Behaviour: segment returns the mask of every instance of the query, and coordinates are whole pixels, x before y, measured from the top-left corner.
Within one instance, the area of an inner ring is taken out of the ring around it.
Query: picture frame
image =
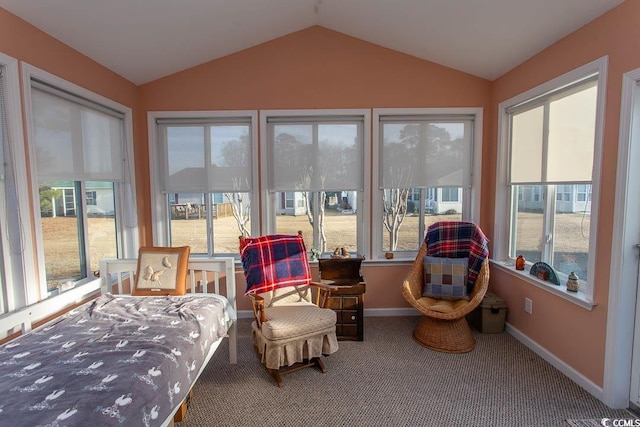
[[[536,277],[541,280],[552,283],[557,286],[561,286],[557,275],[552,267],[548,264],[544,262],[537,262],[532,265],[530,270],[530,274]]]
[[[137,270],[134,279],[134,283],[132,294],[136,296],[165,295],[184,295],[186,292],[186,282],[188,262],[190,251],[190,246],[184,246],[182,247],[140,247],[138,254]]]

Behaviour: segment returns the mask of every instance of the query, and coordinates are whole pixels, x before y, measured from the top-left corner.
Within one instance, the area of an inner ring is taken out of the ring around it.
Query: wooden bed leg
[[[234,322],[228,332],[229,354],[230,364],[237,364],[237,322]]]
[[[191,389],[188,394],[181,404],[173,419],[174,422],[181,422],[186,416],[186,415],[193,393]]]

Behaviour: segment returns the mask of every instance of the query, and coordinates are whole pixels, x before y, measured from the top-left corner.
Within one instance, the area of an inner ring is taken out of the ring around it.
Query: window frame
[[[320,109],[314,110],[301,109],[297,110],[260,110],[260,162],[261,166],[260,183],[261,211],[260,234],[269,234],[276,231],[276,208],[277,204],[276,193],[271,193],[268,187],[268,176],[271,165],[268,160],[268,118],[273,117],[281,117],[304,118],[323,117],[358,116],[363,118],[363,162],[362,169],[364,184],[364,189],[359,195],[357,213],[357,251],[359,255],[363,255],[366,259],[369,259],[369,216],[364,212],[370,212],[371,206],[369,198],[364,196],[370,193],[370,185],[371,168],[370,164],[371,152],[370,148],[371,134],[371,109]],[[318,230],[313,230],[316,235]],[[315,241],[315,235],[311,241]]]
[[[66,92],[117,111],[123,115],[124,135],[124,146],[123,153],[126,157],[126,169],[127,182],[114,182],[115,216],[118,255],[123,258],[131,258],[136,256],[139,243],[136,206],[135,171],[133,165],[133,132],[132,109],[96,93],[61,78],[27,63],[22,63],[22,83],[25,107],[25,119],[27,126],[27,143],[29,155],[31,162],[29,170],[31,182],[31,200],[32,206],[39,206],[38,176],[37,171],[33,122],[33,112],[31,98],[31,79],[36,79]],[[41,217],[38,209],[33,209],[33,225],[36,233],[35,246],[37,259],[38,283],[39,300],[47,297],[46,273],[42,235]],[[75,282],[75,287],[81,286],[96,279],[89,264],[89,256],[86,260],[87,277]],[[84,231],[86,237],[87,231],[87,218],[86,201],[82,196]],[[85,254],[90,254],[89,243],[84,240]],[[84,194],[84,182],[82,182],[80,194]]]
[[[567,292],[564,286],[555,286],[526,273],[519,272],[514,269],[514,259],[509,257],[509,245],[512,231],[510,222],[512,192],[508,182],[510,155],[510,121],[508,111],[512,107],[545,95],[551,92],[573,84],[577,81],[597,72],[597,84],[598,92],[596,104],[596,112],[594,154],[591,187],[591,216],[589,251],[590,257],[595,257],[598,238],[598,218],[600,198],[600,183],[603,143],[603,137],[608,60],[608,56],[604,56],[517,95],[500,103],[498,107],[498,138],[495,213],[494,222],[494,240],[492,262],[497,266],[516,275],[526,282],[590,310],[595,306],[594,295],[595,262],[588,262],[588,277],[592,279],[585,284],[584,290],[574,293]],[[555,200],[555,193],[551,197]]]
[[[472,145],[471,150],[471,187],[462,200],[463,208],[463,220],[478,223],[479,219],[481,194],[481,182],[483,123],[483,107],[455,107],[451,108],[373,108],[373,141],[372,165],[379,165],[381,150],[380,120],[381,116],[428,116],[437,118],[437,116],[474,116]],[[413,260],[417,254],[418,250],[412,251],[398,251],[392,260],[387,259],[385,255],[386,251],[382,251],[383,239],[383,232],[377,232],[383,230],[382,197],[383,190],[379,190],[380,184],[380,174],[376,172],[371,176],[372,188],[372,206],[380,207],[373,210],[371,231],[372,251],[372,259],[387,262]]]
[[[2,251],[2,258],[0,262],[4,271],[4,286],[0,280],[2,288],[0,298],[0,314],[13,311],[24,306],[36,303],[39,299],[39,290],[36,286],[22,285],[34,283],[26,278],[31,276],[30,270],[35,264],[32,227],[30,222],[22,215],[19,220],[22,224],[10,220],[6,216],[4,208],[1,213],[2,217],[1,226],[20,227],[22,240],[21,244],[24,249],[20,254],[13,253],[7,248],[5,232],[0,232],[3,241],[0,247]],[[19,195],[18,200],[17,213],[30,211],[30,202],[27,169],[26,154],[24,148],[24,133],[22,115],[22,102],[20,94],[20,76],[17,59],[11,57],[0,52],[0,65],[5,73],[6,83],[4,89],[5,113],[8,121],[6,125],[10,136],[9,141],[13,156],[16,191]],[[4,197],[5,185],[6,181],[2,180],[2,197]]]
[[[150,176],[151,213],[152,221],[152,233],[154,245],[161,246],[168,246],[170,241],[170,220],[166,206],[166,195],[160,190],[160,182],[161,172],[159,166],[160,151],[158,147],[159,138],[157,120],[162,119],[174,119],[179,120],[194,119],[194,125],[198,124],[197,120],[216,119],[235,119],[239,117],[250,117],[252,160],[252,170],[257,171],[258,145],[257,119],[259,113],[255,110],[230,110],[228,111],[148,111],[147,117],[149,152]],[[257,226],[259,219],[258,174],[253,172],[252,181],[253,190],[249,192],[251,201],[251,216],[252,234],[256,233]],[[208,251],[211,252],[212,242],[212,236],[207,236],[207,243]],[[210,253],[209,256],[222,255],[222,253]],[[238,258],[240,254],[231,254]],[[210,195],[215,193],[201,193]]]

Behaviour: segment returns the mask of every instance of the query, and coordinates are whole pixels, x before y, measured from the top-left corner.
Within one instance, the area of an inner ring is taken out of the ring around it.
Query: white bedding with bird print
[[[137,297],[106,294],[93,301],[71,311],[45,326],[18,338],[0,347],[0,418],[14,426],[154,426],[161,425],[186,396],[196,378],[213,342],[226,335],[229,323],[236,313],[229,313],[226,298],[214,294],[174,297]]]

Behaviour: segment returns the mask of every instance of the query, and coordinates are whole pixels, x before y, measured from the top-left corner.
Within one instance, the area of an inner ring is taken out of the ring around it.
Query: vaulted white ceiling
[[[491,80],[500,76],[515,66],[619,4],[624,0],[38,0],[0,0],[1,7],[18,16],[136,84],[141,84],[311,26],[318,25],[389,48]]]

